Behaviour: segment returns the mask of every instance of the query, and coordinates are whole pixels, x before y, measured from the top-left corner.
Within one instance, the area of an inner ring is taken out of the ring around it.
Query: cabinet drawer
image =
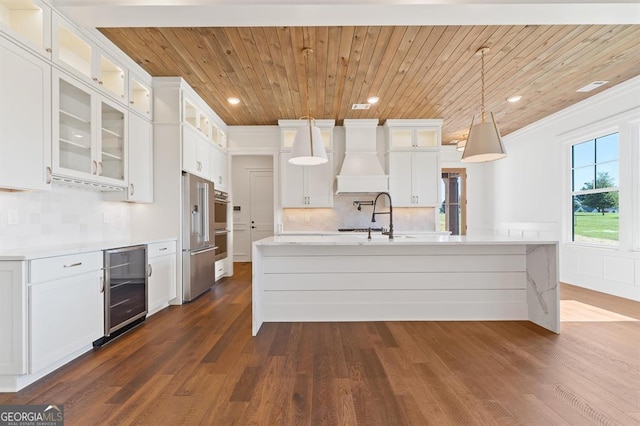
[[[103,252],[93,252],[69,255],[38,259],[30,261],[29,270],[29,282],[34,283],[46,281],[52,281],[58,279],[77,275],[102,269],[103,265]]]
[[[176,241],[167,241],[158,243],[148,244],[148,251],[147,251],[149,259],[156,257],[172,254],[176,252]]]

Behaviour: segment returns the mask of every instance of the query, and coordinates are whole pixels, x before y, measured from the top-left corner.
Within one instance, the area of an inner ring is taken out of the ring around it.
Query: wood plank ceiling
[[[483,44],[492,48],[486,57],[486,108],[493,111],[502,134],[506,135],[539,119],[640,74],[640,25],[587,25],[527,26],[431,26],[167,28],[101,28],[104,34],[153,76],[182,76],[229,125],[276,125],[278,119],[298,118],[306,114],[306,83],[303,47],[311,47],[309,73],[311,113],[317,119],[335,119],[339,125],[344,118],[378,118],[382,124],[388,118],[444,118],[443,143],[464,138],[472,117],[480,112],[480,58],[474,54]],[[379,96],[380,102],[367,111],[352,111],[351,104],[364,102],[371,95]],[[595,80],[609,80],[609,85],[589,93],[576,93],[577,89]],[[510,104],[505,99],[512,95],[522,95],[520,103]],[[226,100],[230,96],[241,98],[241,104],[232,107]]]

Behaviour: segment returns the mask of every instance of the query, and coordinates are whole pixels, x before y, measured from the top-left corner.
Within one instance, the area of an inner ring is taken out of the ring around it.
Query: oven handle
[[[191,252],[190,255],[193,256],[208,252],[215,250],[218,247],[211,247],[209,248],[197,251]]]
[[[214,231],[214,235],[224,235],[229,233],[230,231],[227,229],[217,229],[215,230]]]
[[[215,203],[224,204],[229,204],[230,201],[228,199],[224,198],[220,198],[214,197],[214,201]]]

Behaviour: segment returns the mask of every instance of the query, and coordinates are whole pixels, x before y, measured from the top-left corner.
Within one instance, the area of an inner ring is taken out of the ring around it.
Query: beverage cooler
[[[147,245],[134,246],[114,249],[104,251],[105,304],[105,336],[93,344],[98,346],[130,329],[145,320],[147,312],[147,287],[148,283],[147,266]]]

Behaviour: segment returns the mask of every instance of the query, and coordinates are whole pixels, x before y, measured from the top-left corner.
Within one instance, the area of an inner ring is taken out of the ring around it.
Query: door
[[[442,202],[439,208],[439,215],[440,229],[450,231],[452,235],[466,235],[466,169],[462,168],[458,169],[445,169],[442,170]]]
[[[273,223],[274,219],[273,194],[273,171],[250,171],[250,193],[251,201],[250,212],[251,220],[250,235],[251,243],[258,240],[274,235]]]

